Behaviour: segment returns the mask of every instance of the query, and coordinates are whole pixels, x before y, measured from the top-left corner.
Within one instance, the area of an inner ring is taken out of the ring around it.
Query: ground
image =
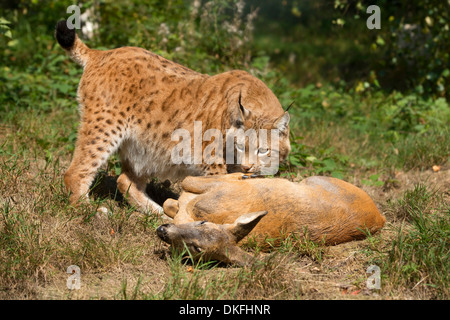
[[[329,247],[316,246],[308,242],[300,244],[285,243],[281,249],[275,249],[270,252],[256,253],[262,261],[249,268],[193,263],[171,253],[169,247],[156,236],[155,228],[162,222],[135,211],[121,199],[114,201],[113,197],[99,198],[76,209],[70,206],[62,182],[63,171],[68,167],[68,158],[50,162],[43,159],[26,160],[15,158],[6,151],[1,154],[2,181],[0,185],[2,213],[0,220],[2,235],[2,251],[0,299],[363,299],[425,299],[434,297],[425,286],[426,281],[409,287],[397,287],[382,273],[381,289],[367,289],[366,282],[369,275],[365,272],[379,254],[389,249],[400,225],[405,222],[392,209],[392,204],[419,183],[443,191],[444,202],[448,205],[450,185],[450,171],[444,167],[436,173],[432,169],[421,171],[397,172],[395,185],[387,188],[380,186],[368,186],[361,183],[357,174],[350,182],[363,188],[374,200],[378,207],[387,218],[387,223],[381,232],[367,239]],[[81,270],[81,288],[77,290],[68,290],[66,269],[71,265],[78,265]],[[97,215],[97,207],[106,204],[113,213],[108,217]],[[104,174],[97,189],[102,189],[102,185],[114,184],[114,177]],[[167,184],[159,190],[167,190]],[[246,249],[255,252],[255,247]]]

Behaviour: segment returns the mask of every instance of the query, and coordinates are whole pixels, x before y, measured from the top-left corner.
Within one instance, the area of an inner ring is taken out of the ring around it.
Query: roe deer
[[[332,245],[365,238],[367,232],[374,233],[384,226],[386,219],[379,211],[370,197],[361,189],[349,183],[335,178],[316,176],[307,178],[297,184],[281,178],[251,179],[241,173],[218,176],[198,177],[188,177],[182,181],[182,192],[178,200],[168,199],[163,206],[165,213],[173,219],[173,223],[161,225],[157,230],[158,237],[177,248],[186,248],[195,256],[241,265],[245,265],[250,261],[252,256],[237,246],[238,242],[248,235],[263,244],[266,239],[279,239],[287,235],[295,233],[306,237],[305,230],[312,241]]]

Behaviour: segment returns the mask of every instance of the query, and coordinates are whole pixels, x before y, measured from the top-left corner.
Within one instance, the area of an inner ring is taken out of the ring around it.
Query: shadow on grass
[[[117,187],[117,181],[118,177],[110,176],[104,172],[100,172],[96,177],[92,186],[91,187],[90,195],[97,199],[112,199],[116,201],[120,207],[128,204],[124,197]],[[167,180],[162,183],[153,180],[146,186],[146,192],[149,197],[161,206],[169,198],[178,199],[179,194],[173,190],[169,181]]]

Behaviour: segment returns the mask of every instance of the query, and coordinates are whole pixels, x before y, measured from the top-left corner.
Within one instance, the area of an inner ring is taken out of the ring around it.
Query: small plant
[[[280,243],[280,246],[277,250],[284,253],[293,253],[302,256],[307,256],[316,262],[321,263],[327,251],[325,244],[324,239],[319,242],[310,240],[308,232],[306,227],[302,234],[296,233],[292,233],[282,239]]]
[[[362,184],[364,184],[370,186],[383,186],[384,184],[384,182],[379,180],[380,176],[379,174],[374,174],[370,176],[368,180],[364,179],[361,180]]]
[[[265,238],[262,245],[257,245],[258,241],[257,241],[251,237],[247,237],[244,244],[245,247],[250,248],[255,251],[256,256],[259,252],[270,251],[287,254],[288,253],[303,256],[307,256],[313,260],[318,262],[322,262],[326,250],[325,241],[311,241],[307,228],[305,228],[302,233],[293,233],[282,235],[280,239]]]
[[[162,292],[157,296],[151,295],[146,298],[151,299],[188,299],[192,300],[205,299],[208,297],[214,296],[218,293],[215,286],[219,284],[215,283],[221,281],[220,276],[211,281],[206,281],[204,273],[208,270],[213,270],[216,266],[218,262],[210,261],[194,260],[188,249],[178,250],[172,248],[171,255],[168,260],[171,273],[170,279]]]

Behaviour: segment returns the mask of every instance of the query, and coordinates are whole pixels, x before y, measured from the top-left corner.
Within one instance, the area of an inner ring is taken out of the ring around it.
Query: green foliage
[[[4,85],[0,89],[0,99],[4,102],[3,107],[25,108],[31,105],[35,110],[48,111],[59,105],[66,105],[76,97],[76,88],[81,74],[81,70],[72,65],[66,67],[67,64],[66,57],[58,54],[51,54],[43,57],[39,65],[31,65],[26,70],[22,71],[15,70],[5,66],[0,69],[0,78]],[[4,110],[0,107],[0,111],[11,112],[12,110],[8,109]]]
[[[236,0],[232,1],[186,1],[180,0],[143,2],[139,0],[133,1],[106,1],[92,7],[99,13],[100,27],[96,44],[102,46],[116,46],[131,45],[145,47],[157,53],[186,65],[194,69],[206,72],[216,72],[226,67],[230,68],[241,67],[248,64],[251,58],[252,30],[252,21],[256,16],[256,12],[243,13],[244,2]]]
[[[450,94],[448,90],[450,83],[450,30],[449,19],[450,5],[449,1],[433,0],[426,0],[412,1],[402,0],[394,2],[384,0],[375,2],[380,7],[381,15],[381,29],[373,31],[371,49],[380,54],[378,62],[373,64],[373,69],[383,85],[400,89],[410,88],[415,89],[417,93],[449,98]],[[335,0],[335,7],[346,15],[343,19],[347,21],[352,19],[359,20],[361,16],[367,16],[366,9],[373,2],[358,0]]]
[[[10,38],[12,37],[11,31],[9,26],[10,22],[4,18],[2,17],[0,17],[0,34],[4,35],[5,37]]]
[[[388,95],[371,85],[362,91],[327,85],[311,85],[296,89],[289,86],[281,86],[276,74],[269,83],[283,104],[287,105],[290,101],[295,100],[295,105],[290,109],[292,134],[291,139],[291,152],[286,165],[281,170],[290,172],[294,168],[299,168],[304,175],[325,174],[340,178],[351,174],[352,165],[368,169],[375,167],[395,167],[407,170],[417,168],[429,168],[433,165],[445,165],[449,159],[450,149],[448,142],[450,138],[450,107],[444,98],[435,99],[420,97],[412,93],[408,94],[395,91]],[[368,185],[383,186],[382,172],[368,174],[362,182]],[[337,134],[347,141],[351,139],[354,150],[347,145],[339,147],[331,130],[338,130]],[[310,142],[312,136],[315,140],[314,144]]]
[[[379,180],[380,176],[379,174],[374,174],[370,176],[368,180],[362,179],[361,182],[366,185],[373,186],[383,186],[384,184],[384,182]]]
[[[94,39],[84,39],[88,44],[97,48],[107,48],[130,45],[143,47],[204,72],[215,72],[224,68],[223,63],[230,67],[241,67],[250,61],[253,27],[253,20],[257,17],[256,12],[244,12],[244,1],[186,1],[181,0],[149,1],[134,0],[128,1],[88,1],[81,6],[82,13],[90,8],[94,13],[90,19],[99,23],[99,30],[94,31]],[[0,44],[5,50],[1,57],[4,63],[10,65],[24,66],[27,62],[39,60],[40,56],[55,45],[53,34],[56,21],[70,16],[66,11],[67,4],[53,0],[11,3],[5,12],[5,19],[0,20],[2,26],[6,26],[7,19],[11,21],[13,40],[9,41],[3,40]],[[56,47],[57,52],[62,52]]]

